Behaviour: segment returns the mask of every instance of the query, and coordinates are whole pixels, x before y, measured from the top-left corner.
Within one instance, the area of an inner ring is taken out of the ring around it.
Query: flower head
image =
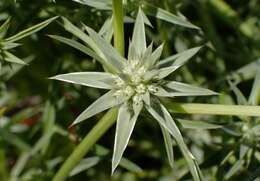
[[[59,75],[52,78],[55,79],[77,84],[98,88],[110,90],[91,105],[77,117],[73,124],[81,122],[96,114],[113,107],[118,107],[119,109],[117,121],[114,151],[112,163],[112,169],[114,172],[120,161],[128,143],[137,119],[142,109],[146,108],[149,113],[160,123],[167,149],[172,151],[170,148],[172,144],[171,137],[175,139],[188,162],[192,174],[194,178],[199,178],[199,172],[193,156],[188,150],[186,146],[179,130],[171,116],[165,107],[160,102],[158,97],[196,96],[203,95],[212,95],[217,93],[209,90],[178,82],[163,79],[180,67],[200,50],[201,47],[192,48],[159,61],[163,48],[163,44],[153,51],[153,46],[152,44],[147,47],[146,42],[144,20],[145,16],[141,10],[139,10],[134,29],[132,40],[129,45],[128,60],[123,57],[103,38],[97,33],[90,28],[86,27],[89,36],[85,36],[91,40],[88,45],[92,48],[95,53],[95,58],[99,59],[103,65],[109,67],[112,73],[96,72],[82,72]],[[168,155],[172,163],[171,155]]]

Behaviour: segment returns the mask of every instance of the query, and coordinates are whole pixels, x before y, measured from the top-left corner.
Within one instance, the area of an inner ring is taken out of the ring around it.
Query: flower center
[[[125,67],[123,70],[123,77],[118,76],[115,80],[115,86],[116,86],[115,90],[116,90],[114,95],[118,97],[125,97],[125,95],[128,99],[132,99],[133,103],[136,104],[140,104],[143,100],[144,95],[147,93],[154,93],[158,91],[158,90],[157,86],[148,82],[145,82],[143,78],[147,70],[146,69],[143,65],[140,65],[139,61],[135,60],[132,60],[127,62]]]

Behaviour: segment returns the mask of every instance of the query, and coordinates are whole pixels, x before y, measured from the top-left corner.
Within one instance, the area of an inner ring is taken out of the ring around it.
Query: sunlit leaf
[[[146,43],[145,26],[143,17],[143,13],[141,9],[139,9],[138,13],[134,27],[134,29],[132,39],[132,45],[135,49],[136,53],[138,57],[142,57],[140,56],[145,52],[146,48]]]
[[[177,143],[181,151],[187,162],[192,175],[194,180],[197,181],[201,181],[202,177],[202,176],[198,167],[196,161],[194,157],[188,149],[178,128],[171,116],[167,110],[158,100],[154,99],[152,99],[153,101],[151,104],[151,106],[146,106],[146,108],[151,115],[158,121],[160,125],[164,127],[173,137]]]
[[[200,28],[194,25],[181,17],[179,17],[171,13],[170,12],[157,7],[155,7],[147,3],[145,3],[142,7],[144,11],[147,15],[153,16],[157,18],[168,22],[174,24],[189,28],[196,29],[200,29]]]
[[[75,84],[92,87],[103,89],[112,89],[113,87],[114,81],[115,79],[113,75],[109,73],[97,72],[74,72],[76,73],[61,74],[50,78],[53,79],[58,80]]]
[[[74,1],[82,4],[87,5],[91,7],[92,7],[103,10],[111,10],[112,8],[112,1],[110,0],[94,0],[96,1],[90,0],[72,0]]]
[[[100,158],[98,157],[89,157],[91,158],[86,158],[81,160],[79,164],[70,172],[69,176],[71,177],[80,173],[89,169],[90,168],[91,168],[96,165],[100,162]]]
[[[161,88],[159,88],[158,92],[155,93],[155,95],[163,97],[169,97],[186,96],[202,96],[217,95],[217,93],[208,89],[206,89],[183,83],[174,81],[172,81],[167,83]]]
[[[114,149],[112,161],[112,173],[113,173],[120,162],[121,159],[125,149],[126,149],[128,143],[133,130],[137,119],[140,112],[142,108],[142,105],[134,105],[134,107],[133,108],[129,107],[128,103],[126,101],[119,109],[119,111],[117,121],[116,131]]]
[[[194,121],[181,119],[177,119],[178,121],[184,128],[189,129],[217,129],[222,127],[221,125],[211,124],[213,123],[208,123],[204,121]]]
[[[114,91],[109,91],[109,92],[105,94],[98,99],[93,103],[84,111],[79,115],[73,123],[73,125],[74,125],[87,119],[101,112],[110,108],[118,105],[122,103],[125,99],[123,98],[119,99],[114,96]]]
[[[159,70],[159,78],[163,78],[167,76],[176,70],[183,65],[199,51],[202,47],[196,47],[184,51],[169,57],[165,59],[160,61],[157,65],[160,69]]]
[[[104,55],[105,55],[106,59],[106,63],[110,65],[118,72],[122,71],[124,65],[123,65],[126,61],[119,53],[119,52],[114,49],[111,44],[110,44],[96,33],[95,31],[88,27],[85,27],[87,30],[90,36],[97,45]]]
[[[8,62],[15,63],[23,65],[26,65],[26,63],[22,60],[9,52],[5,51],[4,53],[5,55],[4,60]]]
[[[143,171],[138,165],[127,159],[123,157],[122,158],[119,164],[120,166],[132,172],[134,172],[138,173]]]
[[[60,36],[54,35],[48,35],[52,38],[68,45],[84,53],[89,56],[90,56],[101,63],[101,64],[105,64],[104,60],[92,50],[84,45],[72,39],[65,38]]]

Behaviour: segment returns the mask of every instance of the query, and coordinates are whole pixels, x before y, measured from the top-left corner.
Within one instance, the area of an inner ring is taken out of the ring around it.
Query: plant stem
[[[116,121],[117,113],[117,109],[115,108],[107,112],[103,117],[94,127],[85,137],[81,142],[75,149],[58,171],[55,176],[54,175],[53,181],[64,181],[72,170],[88,152],[90,149],[99,139]],[[122,0],[113,0],[113,14],[114,20],[113,18],[114,30],[114,45],[116,49],[120,52],[120,54],[124,56],[124,36],[123,13],[123,9]]]
[[[1,149],[0,147],[0,178],[2,178],[2,181],[8,181],[8,174],[6,164],[6,157],[4,149]],[[2,146],[1,144],[0,146]]]
[[[71,171],[80,161],[84,156],[90,149],[99,139],[115,122],[117,113],[117,109],[112,109],[106,113],[103,117],[94,127],[85,137],[81,142],[75,149],[62,166],[58,172],[53,179],[53,181],[64,181],[67,177]]]
[[[122,0],[113,0],[113,15],[114,33],[114,45],[116,49],[120,52],[120,54],[124,56],[125,50],[124,32],[123,15],[123,9]]]
[[[175,113],[192,114],[198,114],[217,115],[227,115],[240,116],[238,115],[245,116],[251,116],[260,117],[260,106],[252,106],[232,105],[228,105],[212,104],[208,104],[188,103],[173,103],[170,102],[166,103],[166,106],[171,113]]]

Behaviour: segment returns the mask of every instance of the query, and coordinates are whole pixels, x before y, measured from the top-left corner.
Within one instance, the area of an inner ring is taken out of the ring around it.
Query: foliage
[[[103,111],[120,104],[116,125],[107,131],[104,135],[89,151],[69,174],[68,180],[200,180],[202,174],[205,180],[241,180],[250,181],[259,178],[260,152],[259,117],[248,117],[241,115],[227,116],[203,115],[203,110],[197,110],[197,114],[173,114],[171,105],[177,102],[259,106],[260,100],[260,71],[259,60],[260,52],[259,9],[259,0],[240,1],[206,0],[186,1],[174,0],[152,1],[123,0],[125,29],[124,35],[127,59],[114,48],[116,43],[111,43],[116,33],[113,27],[113,0],[85,0],[63,1],[41,0],[34,2],[27,0],[1,0],[0,5],[0,58],[2,66],[0,72],[0,180],[44,181],[52,179],[68,157],[104,115]],[[134,85],[134,90],[125,88],[137,78],[140,71],[146,79],[145,83],[138,81]],[[66,84],[48,79],[49,77],[75,84]],[[211,89],[221,94],[214,96],[197,96],[216,94]],[[111,159],[114,173],[111,177]],[[139,71],[144,64],[147,69]],[[142,60],[141,64],[131,60]],[[124,93],[128,90],[128,98]],[[167,76],[167,81],[161,80]],[[112,89],[108,94],[106,89]],[[153,43],[147,47],[148,42]],[[141,92],[139,97],[135,94]],[[153,51],[153,47],[159,47]]]

